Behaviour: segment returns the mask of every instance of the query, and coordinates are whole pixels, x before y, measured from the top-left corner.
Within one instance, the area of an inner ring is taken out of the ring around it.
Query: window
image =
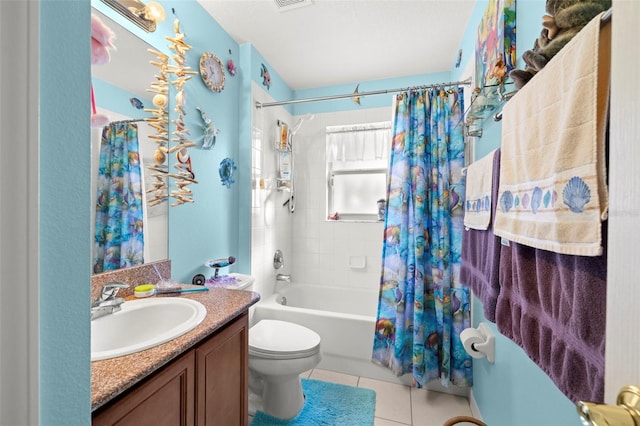
[[[338,212],[338,220],[353,220],[378,221],[378,200],[386,198],[387,177],[391,132],[391,122],[384,122],[346,126],[330,126],[326,128],[327,190],[327,217],[331,216]]]

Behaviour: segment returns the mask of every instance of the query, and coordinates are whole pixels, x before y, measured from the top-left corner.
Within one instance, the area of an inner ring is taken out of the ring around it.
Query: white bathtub
[[[400,383],[408,384],[409,377],[398,378],[385,368],[372,364],[371,358],[378,302],[378,289],[347,288],[293,283],[285,286],[278,292],[256,304],[253,316],[253,324],[262,319],[274,319],[293,322],[309,328],[317,332],[321,338],[322,361],[317,368]],[[284,295],[286,299],[286,306],[278,303]]]

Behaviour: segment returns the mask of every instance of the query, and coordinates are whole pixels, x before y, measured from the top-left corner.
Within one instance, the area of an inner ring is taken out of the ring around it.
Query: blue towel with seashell
[[[601,222],[607,218],[608,202],[605,156],[610,64],[610,49],[609,36],[611,25],[602,25],[599,15],[588,24],[525,86],[503,108],[500,184],[494,230],[498,236],[518,243],[563,254],[587,256],[599,256],[602,252]]]

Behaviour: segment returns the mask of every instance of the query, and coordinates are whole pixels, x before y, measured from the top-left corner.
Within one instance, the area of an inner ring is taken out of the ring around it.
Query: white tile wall
[[[274,291],[275,283],[275,277],[277,273],[290,273],[293,262],[292,246],[293,222],[293,217],[282,204],[288,199],[289,194],[275,189],[276,165],[277,158],[274,143],[277,133],[277,119],[283,120],[291,125],[293,120],[292,116],[281,106],[261,109],[254,109],[252,138],[253,172],[256,179],[252,186],[252,225],[251,248],[251,273],[256,279],[256,290],[266,297]],[[252,88],[254,100],[265,102],[274,101],[267,93],[254,83]],[[281,249],[284,255],[285,265],[283,269],[276,271],[273,266],[273,258],[276,249]],[[263,179],[265,189],[260,189],[260,179]]]
[[[350,223],[326,221],[325,126],[355,124],[390,120],[391,108],[384,108],[316,114],[312,120],[306,120],[293,138],[296,209],[292,216],[281,204],[288,199],[288,193],[272,190],[259,189],[259,183],[253,186],[252,229],[252,256],[251,269],[263,297],[273,292],[276,272],[290,273],[294,281],[325,285],[352,286],[377,289],[379,284],[383,226],[382,222],[371,223],[357,222]],[[276,136],[276,121],[280,119],[293,126],[300,117],[292,117],[282,106],[254,110],[253,125],[253,154],[261,153],[263,164],[254,164],[254,170],[258,168],[267,185],[273,184],[276,172],[276,152],[273,147],[273,141]],[[284,252],[285,267],[280,271],[273,270],[272,261],[276,247]],[[366,256],[366,265],[364,269],[349,268],[349,256]],[[254,100],[265,102],[273,101],[267,93],[254,83],[253,90]]]
[[[380,273],[383,224],[379,222],[374,223],[326,221],[325,126],[357,124],[390,120],[391,107],[385,108],[337,112],[317,114],[313,120],[305,121],[295,136],[293,141],[296,167],[296,191],[297,207],[293,219],[293,272],[294,280],[313,284],[378,288]],[[366,265],[365,269],[354,269],[349,267],[349,256],[366,256]]]

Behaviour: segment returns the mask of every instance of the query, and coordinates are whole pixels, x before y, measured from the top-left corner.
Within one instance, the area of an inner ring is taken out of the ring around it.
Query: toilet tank
[[[251,291],[255,291],[254,288],[255,278],[249,275],[237,273],[231,273],[228,275],[236,279],[236,284],[227,285],[226,288],[230,289]]]

